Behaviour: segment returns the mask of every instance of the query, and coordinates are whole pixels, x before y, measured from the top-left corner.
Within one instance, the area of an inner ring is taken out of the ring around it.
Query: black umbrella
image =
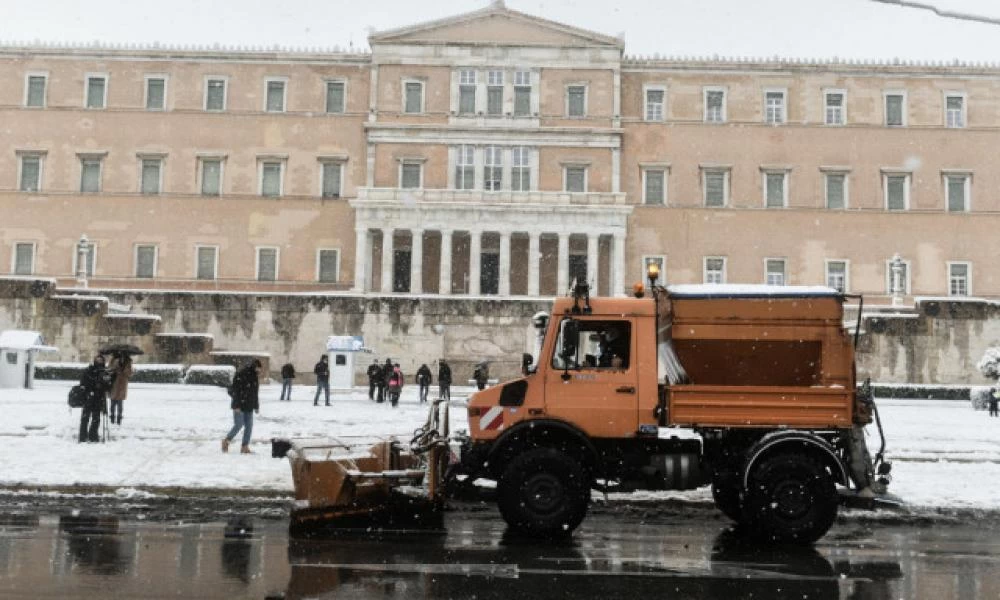
[[[142,350],[136,346],[129,344],[111,344],[100,349],[98,354],[107,355],[105,354],[118,355],[141,355],[145,353]]]

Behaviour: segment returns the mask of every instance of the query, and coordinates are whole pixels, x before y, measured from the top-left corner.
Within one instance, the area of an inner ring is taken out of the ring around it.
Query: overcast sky
[[[818,57],[952,59],[1000,61],[1000,26],[945,19],[926,11],[859,0],[508,0],[507,6],[531,14],[611,35],[624,33],[627,54]],[[31,0],[24,2],[2,0],[9,5],[0,19],[0,43],[19,41],[128,42],[190,44],[337,46],[367,49],[367,33],[472,11],[489,4],[483,0],[279,0]],[[921,0],[944,8],[1000,18],[1000,0]]]

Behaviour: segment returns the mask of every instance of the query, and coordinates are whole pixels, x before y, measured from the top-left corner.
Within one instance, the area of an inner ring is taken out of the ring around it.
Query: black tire
[[[738,474],[730,471],[717,473],[713,479],[711,487],[713,499],[717,508],[726,516],[735,522],[740,523],[744,520],[741,505],[741,483]]]
[[[793,454],[777,454],[765,459],[753,468],[744,498],[742,512],[744,521],[752,535],[769,542],[782,543],[812,543],[824,535],[836,520],[838,501],[834,479],[822,463],[809,456]]]
[[[536,537],[552,537],[568,535],[581,523],[587,512],[590,492],[590,481],[580,463],[563,453],[549,448],[535,448],[519,454],[507,465],[497,484],[498,506],[503,518],[512,529]]]

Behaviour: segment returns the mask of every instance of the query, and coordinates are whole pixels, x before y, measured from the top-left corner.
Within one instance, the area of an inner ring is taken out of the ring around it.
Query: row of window
[[[965,261],[946,262],[948,281],[948,296],[967,296],[971,294],[972,263]],[[841,259],[827,259],[825,263],[825,281],[827,286],[842,292],[850,292],[850,261]],[[764,258],[762,282],[767,285],[785,285],[789,283],[787,259],[781,258]],[[894,283],[892,260],[885,260],[885,293],[891,295],[898,283],[898,294],[910,295],[910,261],[902,261],[898,281]],[[705,256],[703,260],[703,282],[707,284],[720,284],[727,283],[727,258],[720,256]],[[665,282],[666,256],[643,256],[642,261],[642,272],[646,273],[650,264],[657,264],[661,276],[660,285]],[[652,281],[646,281],[647,285],[652,285]]]
[[[133,256],[133,276],[142,279],[151,279],[158,277],[158,266],[159,250],[156,244],[135,244]],[[219,247],[212,245],[196,245],[195,250],[195,262],[192,273],[193,277],[200,280],[217,280],[219,264]],[[319,248],[316,252],[315,281],[325,283],[335,283],[339,280],[340,257],[339,249]],[[259,281],[279,281],[279,247],[256,247],[255,277]],[[37,250],[36,242],[14,242],[11,263],[11,273],[17,275],[34,275]],[[86,269],[88,276],[94,277],[98,248],[95,242],[89,242],[88,247]],[[74,275],[78,269],[78,247],[74,245],[72,261]]]
[[[908,125],[907,91],[903,90],[883,90],[882,124],[888,127],[904,127]],[[767,88],[763,91],[762,104],[763,123],[775,125],[787,123],[788,90],[783,88]],[[847,91],[843,89],[824,89],[823,94],[823,124],[831,126],[842,126],[848,123]],[[703,87],[703,121],[707,123],[727,123],[727,91],[725,87]],[[966,114],[967,94],[961,91],[945,91],[943,95],[943,107],[942,124],[949,128],[962,128],[966,126]],[[652,122],[666,121],[666,86],[646,85],[644,89],[644,120]]]
[[[217,196],[222,193],[224,170],[226,159],[220,155],[207,155],[197,158],[196,173],[198,189],[202,195]],[[283,196],[286,159],[282,157],[260,157],[258,161],[258,194],[267,197]],[[163,179],[166,156],[161,154],[138,154],[138,191],[143,194],[158,194],[164,192]],[[19,153],[18,189],[23,192],[38,192],[42,190],[43,172],[45,152],[24,151]],[[340,197],[342,193],[343,158],[319,158],[319,192],[322,197]],[[103,168],[105,155],[80,153],[80,168],[79,191],[85,193],[96,193],[102,191]]]
[[[704,207],[719,208],[730,206],[730,181],[731,169],[727,167],[701,167],[702,200]],[[761,167],[762,202],[765,208],[784,208],[789,206],[790,168]],[[945,204],[947,212],[966,212],[971,210],[971,191],[972,173],[962,171],[943,171],[941,175],[945,198]],[[884,170],[882,174],[882,192],[885,210],[903,211],[910,209],[910,191],[912,175],[908,172]],[[849,171],[839,168],[823,168],[823,190],[825,206],[830,209],[844,209],[849,207]],[[665,205],[667,201],[667,182],[668,170],[664,167],[643,167],[643,203],[649,205]]]

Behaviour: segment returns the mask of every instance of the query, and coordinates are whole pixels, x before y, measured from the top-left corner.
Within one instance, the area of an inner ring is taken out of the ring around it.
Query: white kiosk
[[[45,345],[40,332],[23,330],[8,330],[0,333],[0,388],[20,388],[33,389],[35,356],[39,351],[58,351],[55,347]]]
[[[329,336],[326,345],[329,356],[330,382],[330,390],[349,391],[353,388],[356,357],[358,352],[372,352],[364,347],[364,341],[362,336]]]

